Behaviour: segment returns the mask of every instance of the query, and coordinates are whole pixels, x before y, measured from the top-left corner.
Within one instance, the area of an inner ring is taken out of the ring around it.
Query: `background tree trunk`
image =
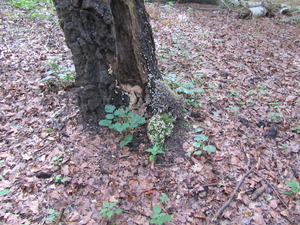
[[[162,80],[157,64],[155,56],[155,47],[148,15],[145,9],[143,0],[53,0],[60,22],[61,27],[64,31],[66,42],[72,53],[76,71],[76,78],[75,82],[77,87],[78,104],[85,120],[93,123],[97,122],[105,116],[104,106],[108,104],[119,106],[130,103],[135,105],[136,101],[151,97],[151,90],[155,85],[155,80]],[[130,99],[130,94],[136,95]]]

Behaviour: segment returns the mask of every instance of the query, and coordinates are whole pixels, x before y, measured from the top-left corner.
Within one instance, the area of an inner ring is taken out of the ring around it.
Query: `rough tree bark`
[[[162,79],[157,64],[155,53],[155,47],[148,15],[145,9],[143,0],[53,0],[60,22],[61,27],[64,31],[66,42],[72,53],[76,71],[76,77],[75,82],[77,87],[78,104],[85,120],[94,123],[105,117],[104,105],[109,104],[117,106],[128,104],[134,105],[139,101],[144,101],[148,98],[148,105],[151,105],[152,99],[156,92],[152,90],[156,86],[155,82]]]

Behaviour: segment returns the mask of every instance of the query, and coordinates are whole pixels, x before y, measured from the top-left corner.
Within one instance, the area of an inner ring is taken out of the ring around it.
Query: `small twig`
[[[64,213],[66,208],[63,208],[60,214],[58,219],[55,223],[55,225],[57,225],[61,223],[62,217]]]
[[[217,219],[219,217],[220,217],[223,212],[229,205],[235,196],[236,193],[239,189],[241,185],[245,179],[249,174],[253,172],[255,167],[253,167],[253,168],[247,171],[247,173],[245,173],[239,182],[236,186],[233,192],[228,200],[221,208],[217,213],[213,219],[213,221]]]
[[[262,176],[260,176],[260,175],[256,173],[258,176],[262,177],[265,181],[273,190],[277,197],[284,206],[289,212],[291,215],[296,214],[292,212],[287,205],[282,199],[278,193],[275,187],[266,179]],[[291,222],[290,219],[289,221]]]
[[[244,147],[243,146],[242,150],[245,155],[247,159],[247,165],[249,168],[251,164],[251,160],[248,153],[247,152],[246,148]]]
[[[209,183],[211,184],[202,185],[202,187],[216,186],[219,184],[217,183]]]

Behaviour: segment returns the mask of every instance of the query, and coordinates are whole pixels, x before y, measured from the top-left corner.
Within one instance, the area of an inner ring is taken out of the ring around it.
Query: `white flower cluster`
[[[173,130],[174,126],[172,122],[168,123],[165,122],[162,118],[160,114],[155,114],[149,121],[147,129],[148,136],[152,144],[156,143],[160,145],[163,145],[165,138],[171,134]]]

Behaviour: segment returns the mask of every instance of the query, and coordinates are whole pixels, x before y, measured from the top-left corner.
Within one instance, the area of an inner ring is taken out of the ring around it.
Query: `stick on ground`
[[[217,219],[219,217],[220,217],[223,212],[229,205],[235,196],[236,193],[239,189],[241,185],[245,179],[249,174],[253,172],[255,167],[254,167],[248,171],[243,176],[235,188],[233,192],[228,200],[219,210],[216,214],[214,218],[213,217],[213,221]]]

